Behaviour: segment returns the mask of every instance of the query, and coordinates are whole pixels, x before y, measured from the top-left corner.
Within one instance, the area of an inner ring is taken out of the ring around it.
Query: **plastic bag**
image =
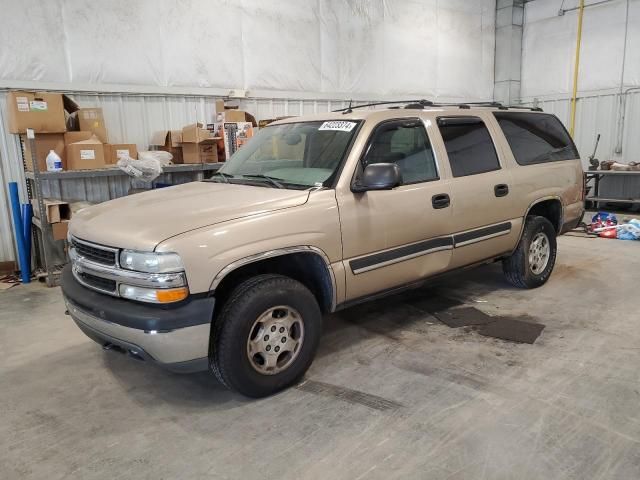
[[[161,166],[165,166],[171,164],[172,154],[168,152],[159,150],[152,151],[144,151],[138,152],[138,160],[157,160]]]
[[[125,157],[118,160],[117,165],[120,169],[132,177],[143,181],[150,182],[157,178],[162,172],[163,168],[160,161],[154,158],[150,158],[135,160],[128,157]]]
[[[640,240],[640,220],[633,219],[626,223],[617,226],[617,238],[623,240]]]

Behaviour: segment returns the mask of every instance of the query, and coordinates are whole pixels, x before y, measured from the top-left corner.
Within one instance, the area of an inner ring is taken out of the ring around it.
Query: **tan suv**
[[[69,313],[87,335],[104,346],[138,359],[152,361],[175,371],[212,370],[222,383],[246,395],[259,398],[299,381],[312,362],[322,331],[322,315],[414,285],[441,273],[468,266],[501,260],[507,280],[518,287],[533,288],[544,284],[552,272],[556,256],[556,236],[577,225],[583,213],[583,174],[577,149],[557,117],[537,111],[484,105],[439,105],[424,101],[384,109],[353,109],[280,121],[263,129],[209,180],[156,190],[114,200],[83,210],[70,221],[70,263],[63,275],[63,291]]]

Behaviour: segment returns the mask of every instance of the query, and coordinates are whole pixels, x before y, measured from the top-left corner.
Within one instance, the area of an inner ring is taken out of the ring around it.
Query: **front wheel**
[[[259,275],[244,282],[235,288],[213,326],[211,341],[211,367],[217,378],[229,388],[249,397],[265,397],[293,384],[301,378],[309,367],[316,352],[321,332],[322,318],[318,304],[312,293],[302,284],[290,278],[279,275]]]
[[[503,260],[503,271],[508,281],[515,286],[521,288],[536,288],[546,283],[554,267],[557,252],[556,231],[549,220],[540,216],[530,216],[525,218],[525,225],[521,239],[514,253],[509,257]]]

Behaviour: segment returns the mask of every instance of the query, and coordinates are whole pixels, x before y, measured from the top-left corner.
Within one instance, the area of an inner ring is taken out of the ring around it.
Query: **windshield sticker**
[[[338,131],[351,132],[357,123],[353,122],[343,121],[326,121],[320,126],[318,130],[321,131],[327,130]]]

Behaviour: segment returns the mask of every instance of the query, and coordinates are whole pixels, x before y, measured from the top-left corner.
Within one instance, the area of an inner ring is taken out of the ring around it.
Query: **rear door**
[[[454,248],[450,267],[454,268],[478,262],[510,251],[515,247],[520,230],[522,213],[513,199],[514,187],[509,168],[500,148],[496,148],[494,139],[496,125],[494,119],[481,112],[471,114],[449,115],[438,117],[437,122],[443,146],[448,159],[452,175],[450,190],[452,213],[451,223],[453,232]]]
[[[372,131],[362,153],[354,178],[370,163],[397,163],[403,175],[403,184],[392,190],[355,193],[348,189],[340,189],[336,192],[340,214],[346,275],[347,292],[346,299],[350,300],[412,282],[447,269],[451,258],[452,240],[450,234],[451,210],[449,206],[447,181],[441,178],[436,158],[423,121],[417,118],[405,118],[380,122]]]

